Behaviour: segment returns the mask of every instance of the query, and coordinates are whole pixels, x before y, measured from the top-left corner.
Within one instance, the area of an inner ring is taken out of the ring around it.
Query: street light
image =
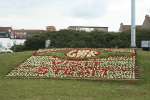
[[[136,48],[136,29],[135,18],[136,20],[135,15],[136,17],[135,11],[136,7],[135,6],[135,0],[131,0],[131,46],[132,48]]]

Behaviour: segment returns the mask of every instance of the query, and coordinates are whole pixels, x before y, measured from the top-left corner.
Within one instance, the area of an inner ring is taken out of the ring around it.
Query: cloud
[[[47,12],[44,12],[49,10],[50,11],[46,13],[51,13],[52,17],[54,12],[55,13],[54,16],[56,13],[63,16],[67,16],[79,18],[88,18],[99,17],[103,15],[106,11],[106,2],[105,4],[104,0],[74,0],[76,1],[68,0],[42,0],[44,1],[38,0],[23,0],[25,1],[19,0],[3,0],[0,4],[0,10],[4,16],[15,15],[25,15],[27,16],[34,15],[34,13],[39,12],[40,14],[44,14]]]
[[[107,6],[105,1],[103,0],[76,0],[77,1],[73,4],[75,5],[72,5],[68,11],[68,12],[67,14],[73,17],[80,18],[97,18],[102,16],[105,15]]]
[[[122,22],[125,24],[130,24],[130,1],[132,0],[0,0],[0,26],[8,26],[12,25],[18,27],[24,28],[29,27],[33,28],[37,27],[38,28],[43,27],[47,25],[54,25],[57,27],[65,28],[70,25],[89,25],[102,26],[106,26],[110,27],[110,30],[118,30],[120,23]],[[137,24],[142,24],[145,14],[150,13],[150,6],[149,8],[150,1],[148,0],[136,0],[137,4]]]

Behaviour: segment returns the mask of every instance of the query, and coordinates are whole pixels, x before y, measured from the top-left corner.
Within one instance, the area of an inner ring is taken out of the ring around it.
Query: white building
[[[0,38],[0,49],[1,47],[6,48],[10,48],[14,45],[24,45],[24,44],[26,40],[24,39],[16,39],[4,38]]]
[[[0,27],[0,48],[11,48],[14,44],[17,45],[24,45],[25,39],[11,39],[12,35],[12,28],[10,27]]]
[[[6,48],[11,48],[13,45],[13,43],[10,38],[0,38],[0,49],[1,47]]]
[[[91,32],[94,31],[104,32],[108,32],[108,27],[103,27],[89,26],[70,26],[69,25],[68,30],[81,31]]]

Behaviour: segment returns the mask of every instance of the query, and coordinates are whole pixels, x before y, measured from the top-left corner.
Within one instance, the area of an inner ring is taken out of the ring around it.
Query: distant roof
[[[149,23],[150,21],[150,16],[148,15],[146,15],[145,18]]]
[[[7,31],[12,30],[12,27],[0,27],[0,32],[9,32]]]
[[[131,28],[131,25],[123,25],[123,28]],[[136,27],[142,27],[142,25],[136,25]]]
[[[150,16],[148,15],[146,15],[145,18],[144,23],[143,21],[143,25],[136,25],[136,29],[150,29]],[[125,25],[122,23],[121,22],[119,31],[122,32],[123,32],[131,30],[131,25]]]
[[[148,14],[147,16],[146,14],[145,19],[143,23],[143,29],[150,30],[150,16]]]
[[[0,32],[0,38],[9,38],[9,33],[7,32]]]
[[[122,23],[121,22],[119,31],[122,32],[123,32],[131,30],[131,25],[125,25]],[[138,29],[141,29],[142,27],[142,25],[136,25],[137,30]]]
[[[109,28],[107,27],[94,26],[70,26],[67,28],[73,27],[86,28]]]
[[[19,30],[14,30],[14,32],[23,32],[32,33],[36,33],[39,32],[37,33],[41,32],[45,32],[45,30],[41,30],[33,29],[21,29]]]

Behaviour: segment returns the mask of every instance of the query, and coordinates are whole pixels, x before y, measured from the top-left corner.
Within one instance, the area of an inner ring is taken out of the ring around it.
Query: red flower
[[[97,55],[100,55],[101,53],[102,52],[97,52],[96,56]]]
[[[41,67],[37,68],[37,73],[40,74],[44,74],[48,73],[49,69],[46,67]]]
[[[100,73],[104,78],[105,74],[106,76],[108,72],[108,69],[104,68],[103,67],[100,71]]]

